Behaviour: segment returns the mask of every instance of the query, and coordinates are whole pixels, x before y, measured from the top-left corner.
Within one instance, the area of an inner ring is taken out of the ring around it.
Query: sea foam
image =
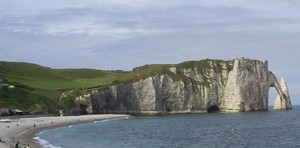
[[[94,121],[94,123],[98,123],[101,122],[99,123],[103,122],[107,122],[111,120],[109,119],[104,119],[106,120]]]
[[[60,148],[62,147],[52,145],[51,143],[46,140],[42,139],[39,137],[34,137],[35,141],[36,139],[40,145],[44,148]]]

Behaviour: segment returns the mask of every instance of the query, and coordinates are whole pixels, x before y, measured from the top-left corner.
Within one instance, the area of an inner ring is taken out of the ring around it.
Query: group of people
[[[30,148],[30,145],[29,144],[25,145],[27,144],[20,144],[18,141],[15,146],[15,148]]]

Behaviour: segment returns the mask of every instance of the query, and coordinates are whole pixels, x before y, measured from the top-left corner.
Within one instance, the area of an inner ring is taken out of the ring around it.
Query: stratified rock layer
[[[270,87],[275,87],[280,96],[281,100],[285,100],[290,103],[289,96],[285,93],[287,89],[282,90],[273,73],[268,70],[268,63],[256,60],[242,58],[231,61],[223,61],[211,60],[204,68],[199,66],[191,67],[182,67],[174,66],[167,69],[174,74],[187,76],[191,81],[175,80],[168,74],[157,74],[133,83],[122,84],[111,86],[105,90],[93,90],[85,99],[89,100],[92,110],[88,113],[119,113],[142,114],[186,113],[211,112],[234,112],[249,111],[268,110],[268,95]],[[290,109],[289,106],[284,109]]]

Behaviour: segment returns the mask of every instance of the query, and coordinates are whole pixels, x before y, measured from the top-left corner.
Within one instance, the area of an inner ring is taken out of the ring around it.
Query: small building
[[[10,116],[17,115],[23,115],[23,111],[16,109],[9,109],[9,114]]]
[[[13,85],[9,85],[8,88],[10,89],[14,89],[16,87]]]

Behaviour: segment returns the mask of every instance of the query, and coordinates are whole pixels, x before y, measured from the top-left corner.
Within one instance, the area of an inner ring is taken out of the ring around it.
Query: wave
[[[106,122],[110,121],[117,120],[129,119],[131,117],[126,117],[122,118],[118,118],[106,119],[98,121],[94,121],[94,123],[99,123]]]
[[[99,123],[106,122],[110,121],[110,119],[104,119],[106,120],[94,121],[94,123]]]
[[[38,135],[43,134],[46,130],[39,132]]]
[[[44,148],[60,148],[62,147],[52,145],[51,143],[46,140],[42,139],[39,137],[34,137],[33,139],[37,140],[40,145]]]

